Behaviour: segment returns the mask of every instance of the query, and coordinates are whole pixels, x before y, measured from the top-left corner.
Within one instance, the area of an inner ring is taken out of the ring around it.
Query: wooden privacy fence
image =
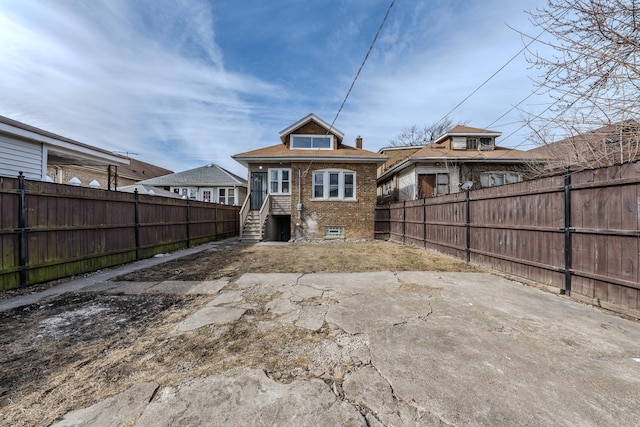
[[[489,268],[553,287],[577,299],[640,318],[640,261],[640,163],[578,172],[569,171],[561,175],[521,183],[464,192],[433,198],[380,205],[376,209],[376,237],[429,248]]]
[[[67,185],[0,177],[0,291],[92,271],[232,236],[239,235],[239,207],[79,187]]]

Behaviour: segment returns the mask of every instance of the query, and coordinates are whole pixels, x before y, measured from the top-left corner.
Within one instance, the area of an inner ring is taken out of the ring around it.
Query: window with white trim
[[[218,203],[228,205],[234,205],[236,204],[235,197],[235,188],[219,188],[218,191]]]
[[[291,190],[290,191],[291,169],[269,169],[269,188],[270,194],[290,194]]]
[[[329,150],[333,149],[333,135],[291,135],[290,144],[290,149],[318,149]]]
[[[493,150],[493,138],[487,137],[484,137],[480,138],[480,150]]]
[[[439,195],[444,195],[449,194],[449,174],[439,173],[437,174],[436,175],[436,194]]]
[[[521,182],[522,180],[522,175],[518,173],[514,172],[500,171],[495,172],[484,172],[480,174],[480,182],[482,187],[491,187],[514,183]]]
[[[313,172],[313,199],[340,200],[354,200],[356,196],[355,188],[356,182],[356,173],[352,171],[342,170],[321,170]]]

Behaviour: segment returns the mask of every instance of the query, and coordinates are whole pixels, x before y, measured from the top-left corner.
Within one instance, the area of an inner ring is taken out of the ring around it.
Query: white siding
[[[41,144],[33,143],[9,138],[0,134],[0,175],[12,177],[17,177],[20,170],[27,179],[40,180],[44,178],[42,169],[46,169],[46,161],[43,157],[43,149]]]
[[[415,169],[410,169],[409,171],[405,171],[398,176],[398,187],[399,191],[398,197],[399,201],[411,200],[415,199],[417,194],[416,179]]]

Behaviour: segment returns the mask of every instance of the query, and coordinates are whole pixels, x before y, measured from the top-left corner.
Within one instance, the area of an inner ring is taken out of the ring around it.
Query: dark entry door
[[[251,204],[250,209],[253,210],[260,210],[261,207],[265,199],[267,192],[267,172],[252,172],[251,176],[250,203]]]
[[[419,189],[418,198],[421,199],[429,197],[433,197],[435,194],[435,181],[436,175],[418,175],[418,181]]]

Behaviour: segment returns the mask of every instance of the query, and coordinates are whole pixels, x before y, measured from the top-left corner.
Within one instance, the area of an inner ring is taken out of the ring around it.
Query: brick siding
[[[325,227],[331,226],[344,227],[344,239],[374,239],[374,232],[376,197],[376,164],[328,163],[307,163],[292,163],[291,229],[293,238],[325,238]],[[313,178],[313,172],[321,169],[342,169],[356,172],[356,201],[340,201],[312,200]],[[300,213],[295,209],[298,202],[299,174],[300,170],[303,209]]]

